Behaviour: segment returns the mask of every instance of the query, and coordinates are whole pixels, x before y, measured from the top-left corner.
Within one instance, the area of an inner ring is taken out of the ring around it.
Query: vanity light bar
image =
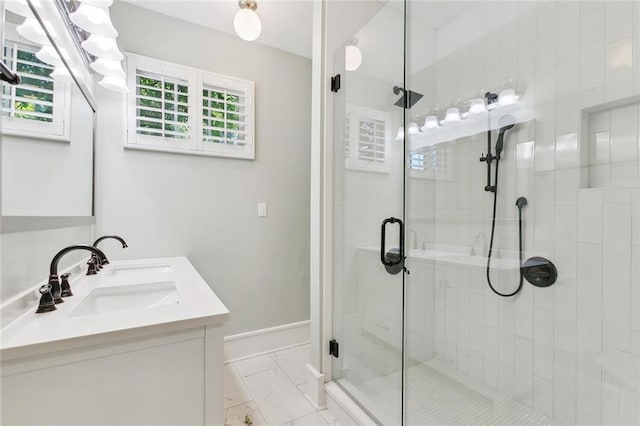
[[[497,101],[487,104],[484,98],[474,98],[467,101],[469,107],[466,112],[461,113],[458,107],[454,106],[446,109],[445,117],[440,121],[434,114],[427,115],[421,128],[414,122],[410,122],[409,134],[423,133],[427,131],[440,128],[443,126],[449,126],[458,123],[471,116],[483,114],[494,109],[515,104],[520,101],[520,97],[513,88],[501,90],[497,97]],[[398,130],[395,140],[400,140],[404,138],[404,128],[402,125]]]

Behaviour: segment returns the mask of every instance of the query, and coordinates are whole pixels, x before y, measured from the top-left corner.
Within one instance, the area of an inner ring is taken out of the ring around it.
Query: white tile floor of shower
[[[224,368],[225,405],[225,425],[247,425],[245,419],[248,414],[253,426],[303,425],[314,426],[339,425],[334,417],[326,410],[316,410],[303,394],[302,387],[307,379],[305,365],[310,360],[310,345],[303,345],[226,364]]]

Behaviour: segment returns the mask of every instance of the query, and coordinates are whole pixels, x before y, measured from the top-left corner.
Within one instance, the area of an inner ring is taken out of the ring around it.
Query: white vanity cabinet
[[[135,313],[130,310],[74,317],[73,313],[92,289],[105,288],[116,281],[91,277],[78,284],[78,300],[69,299],[56,311],[39,315],[29,312],[2,331],[0,371],[1,424],[52,424],[65,425],[80,424],[129,425],[134,424],[169,425],[219,425],[224,423],[223,392],[223,337],[222,326],[228,315],[228,311],[185,258],[156,259],[152,262],[170,265],[173,275],[164,275],[163,280],[172,279],[177,284],[179,303],[142,309]],[[120,317],[119,329],[108,330],[109,318],[112,314]],[[50,341],[37,341],[40,326],[49,330]],[[106,278],[114,268],[125,268],[121,263],[115,262],[100,272]],[[129,317],[129,327],[121,327],[128,322],[122,316]],[[126,268],[132,268],[135,263],[128,262]],[[23,345],[15,345],[22,340]]]

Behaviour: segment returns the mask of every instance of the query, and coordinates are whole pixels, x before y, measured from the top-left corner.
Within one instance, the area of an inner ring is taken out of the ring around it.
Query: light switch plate
[[[258,217],[266,217],[267,215],[267,204],[263,202],[264,203],[258,203]]]

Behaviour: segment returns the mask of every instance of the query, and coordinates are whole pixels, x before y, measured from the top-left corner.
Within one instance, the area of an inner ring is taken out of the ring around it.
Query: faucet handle
[[[54,303],[58,304],[59,303],[64,303],[64,301],[61,296],[61,290],[60,283],[58,275],[49,275],[48,285],[52,286],[50,292],[53,298],[54,302]]]
[[[36,313],[41,313],[53,311],[57,309],[54,302],[53,296],[51,292],[52,287],[50,284],[46,284],[40,287],[39,292],[41,295],[38,308],[37,307]]]
[[[92,259],[88,264],[89,266],[86,274],[89,275],[96,275],[98,271],[97,260]]]
[[[73,296],[70,285],[68,280],[70,275],[69,273],[65,273],[60,276],[61,280],[61,297],[66,297]]]

